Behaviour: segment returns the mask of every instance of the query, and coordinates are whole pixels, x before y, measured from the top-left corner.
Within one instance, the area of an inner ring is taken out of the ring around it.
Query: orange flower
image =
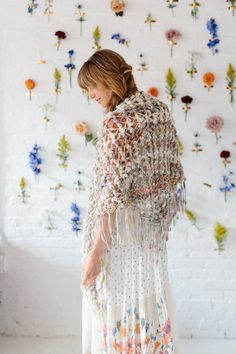
[[[154,344],[154,349],[157,349],[160,345],[161,343],[158,341],[157,340]]]
[[[34,89],[36,85],[35,81],[31,79],[27,79],[25,82],[25,85],[28,90],[30,90]]]
[[[112,11],[114,11],[116,13],[122,13],[124,9],[125,5],[124,1],[120,0],[112,0],[111,3],[111,7]]]
[[[213,87],[213,84],[215,80],[215,76],[212,72],[208,72],[204,74],[203,77],[203,81],[206,86],[204,87]]]
[[[136,324],[135,333],[139,334],[141,331],[140,324]]]
[[[157,97],[159,94],[159,92],[157,88],[155,87],[151,87],[148,89],[148,93],[152,96]]]
[[[120,335],[124,337],[127,335],[127,329],[125,327],[121,327],[120,331]]]
[[[81,135],[85,135],[88,131],[88,127],[87,127],[86,123],[82,122],[77,122],[74,127],[76,132]]]

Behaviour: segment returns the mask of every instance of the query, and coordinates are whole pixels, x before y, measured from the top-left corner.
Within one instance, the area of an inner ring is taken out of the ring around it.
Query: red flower
[[[190,104],[192,102],[193,98],[187,95],[188,96],[183,96],[181,99],[181,101],[185,104]]]
[[[222,152],[221,150],[220,156],[221,158],[225,158],[226,159],[230,157],[230,152],[228,151],[223,150]]]
[[[65,39],[66,37],[66,33],[62,31],[57,31],[56,33],[55,31],[55,36],[59,37],[57,38],[60,39]]]

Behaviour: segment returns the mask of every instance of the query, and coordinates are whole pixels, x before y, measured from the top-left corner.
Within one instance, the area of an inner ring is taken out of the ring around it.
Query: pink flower
[[[165,36],[167,40],[177,40],[181,35],[181,33],[177,30],[173,29],[169,29],[171,30],[166,31]]]
[[[208,118],[206,123],[206,127],[214,133],[220,132],[221,128],[222,128],[224,123],[223,119],[219,116],[212,116]]]

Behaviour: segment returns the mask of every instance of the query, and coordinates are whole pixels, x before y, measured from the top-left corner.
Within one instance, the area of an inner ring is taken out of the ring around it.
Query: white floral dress
[[[94,234],[98,225],[103,225],[104,215],[111,215],[115,210],[115,222],[109,225],[109,246],[103,261],[102,271],[98,277],[95,286],[83,291],[82,335],[83,347],[82,354],[111,354],[115,353],[126,354],[178,354],[178,338],[174,308],[168,277],[166,242],[169,228],[177,212],[184,204],[184,174],[179,160],[176,130],[167,106],[162,102],[141,91],[138,91],[127,98],[103,119],[97,146],[97,155],[94,166],[94,175],[88,210],[83,231],[82,246],[83,263],[92,246]]]

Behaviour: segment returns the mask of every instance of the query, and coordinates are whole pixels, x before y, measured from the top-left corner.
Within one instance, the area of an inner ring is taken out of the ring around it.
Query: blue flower
[[[217,34],[218,25],[216,24],[215,19],[211,18],[211,19],[207,21],[207,25],[206,26],[212,36],[212,37],[207,44],[208,48],[211,49],[212,49],[212,54],[220,52],[219,51],[219,50],[215,48],[214,48],[220,41]]]
[[[42,164],[42,159],[38,154],[38,153],[41,148],[41,147],[36,144],[35,144],[32,149],[30,153],[29,154],[29,164],[32,170],[36,177],[41,171],[41,169],[39,167],[40,164]]]
[[[120,34],[118,33],[116,33],[112,35],[111,38],[112,39],[114,39],[119,40],[120,38]]]
[[[68,51],[69,57],[72,57],[73,53],[74,55],[74,50],[70,50]]]
[[[75,214],[71,219],[71,224],[72,228],[71,226],[72,231],[77,233],[77,232],[81,230],[80,225],[81,221],[80,214],[80,210],[76,203],[71,202],[71,208],[70,206],[71,211]]]

